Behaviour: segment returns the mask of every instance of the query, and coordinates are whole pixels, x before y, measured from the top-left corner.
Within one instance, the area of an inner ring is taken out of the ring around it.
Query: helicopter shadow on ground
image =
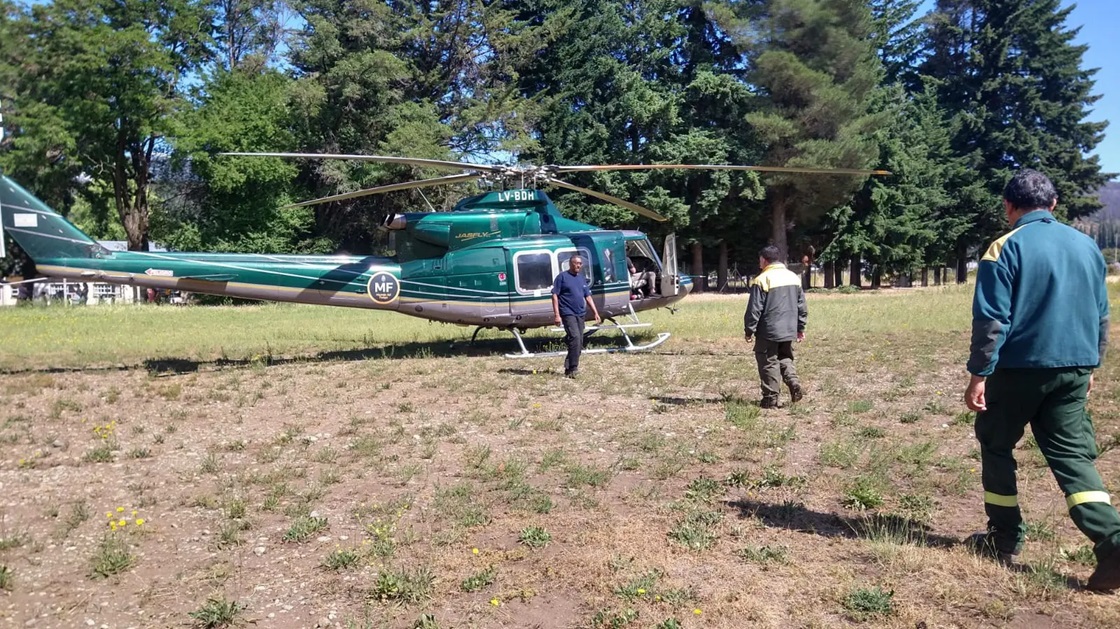
[[[137,366],[155,375],[175,375],[196,372],[204,369],[255,368],[293,364],[308,364],[334,362],[350,362],[374,360],[400,360],[409,359],[467,357],[495,357],[518,351],[517,345],[513,338],[476,339],[473,343],[465,339],[401,343],[361,349],[327,351],[310,354],[290,356],[277,356],[260,354],[249,358],[238,359],[222,358],[208,360],[168,357],[147,359]],[[546,338],[525,339],[526,347],[531,351],[546,351],[555,340]]]

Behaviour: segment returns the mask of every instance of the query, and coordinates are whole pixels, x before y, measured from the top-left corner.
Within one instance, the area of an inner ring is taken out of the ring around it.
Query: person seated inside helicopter
[[[639,299],[651,296],[655,290],[656,282],[656,272],[648,269],[646,265],[646,259],[642,258],[636,263],[634,259],[628,256],[627,262],[630,279],[631,299]],[[638,265],[641,265],[640,270]]]

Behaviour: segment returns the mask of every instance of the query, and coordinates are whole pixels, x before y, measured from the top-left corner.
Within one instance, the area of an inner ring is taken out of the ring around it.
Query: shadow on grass
[[[966,546],[964,540],[932,533],[928,526],[901,516],[890,514],[872,514],[849,516],[813,511],[798,503],[771,504],[747,499],[727,501],[728,505],[739,512],[740,517],[756,517],[768,526],[829,537],[837,537],[943,549]],[[999,562],[1008,570],[1021,575],[1043,588],[1054,586],[1075,590],[1085,590],[1083,583],[1077,578],[1059,573],[1045,562],[1039,564]]]
[[[649,400],[671,406],[693,406],[715,404],[723,404],[732,399],[727,396],[698,396],[692,397],[664,396],[652,396]],[[741,401],[747,403],[746,399]]]
[[[877,540],[940,548],[948,548],[961,545],[961,540],[932,533],[927,525],[896,515],[874,514],[851,516],[813,511],[800,503],[788,502],[781,504],[773,504],[747,499],[737,499],[726,504],[739,512],[740,517],[756,517],[768,526],[819,535],[825,537],[839,537],[853,539]]]
[[[459,339],[389,344],[378,347],[325,351],[301,355],[279,356],[264,351],[246,358],[225,358],[205,359],[166,357],[144,359],[138,364],[118,364],[110,366],[84,367],[46,367],[5,370],[0,370],[0,374],[39,373],[61,373],[91,371],[116,371],[143,369],[155,375],[173,375],[197,372],[203,369],[262,367],[299,363],[342,362],[380,360],[467,357],[489,357],[520,353],[520,349],[513,335],[490,338],[476,339],[473,343],[467,339]],[[561,336],[531,336],[523,338],[526,349],[532,353],[554,352],[565,349]],[[612,335],[602,335],[594,338],[588,338],[585,345],[589,350],[598,347],[619,347],[620,338]],[[533,367],[521,370],[532,374]]]
[[[222,358],[210,360],[171,358],[147,359],[139,366],[154,374],[179,374],[195,372],[203,368],[226,368],[259,367],[290,364],[306,363],[437,358],[448,358],[460,356],[477,357],[490,357],[518,353],[520,349],[514,337],[478,339],[472,343],[468,340],[452,340],[402,343],[370,348],[318,352],[313,354],[281,357],[263,354],[241,359]],[[532,353],[555,351],[564,346],[556,337],[524,337],[525,348]],[[600,337],[587,346],[613,345],[614,341],[609,337]],[[534,368],[529,367],[518,370],[502,370],[510,373],[531,374]]]
[[[178,374],[194,372],[204,368],[226,368],[257,367],[328,362],[346,362],[376,360],[397,360],[423,358],[448,358],[458,356],[486,356],[503,354],[514,350],[515,343],[501,339],[485,339],[471,344],[465,341],[443,341],[403,343],[373,348],[327,351],[304,355],[286,356],[258,355],[241,359],[222,358],[211,360],[169,358],[147,359],[139,366],[154,374]]]

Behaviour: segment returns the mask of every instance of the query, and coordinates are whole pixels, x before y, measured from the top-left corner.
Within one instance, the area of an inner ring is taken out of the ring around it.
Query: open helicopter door
[[[680,282],[678,267],[676,242],[675,233],[667,235],[664,242],[662,259],[663,265],[661,277],[660,292],[663,297],[675,296],[679,294]]]

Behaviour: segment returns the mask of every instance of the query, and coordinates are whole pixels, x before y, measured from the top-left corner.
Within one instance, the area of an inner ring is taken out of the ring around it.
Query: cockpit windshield
[[[627,257],[636,262],[640,259],[653,266],[648,270],[660,270],[662,265],[649,240],[645,238],[626,241],[626,253]]]

